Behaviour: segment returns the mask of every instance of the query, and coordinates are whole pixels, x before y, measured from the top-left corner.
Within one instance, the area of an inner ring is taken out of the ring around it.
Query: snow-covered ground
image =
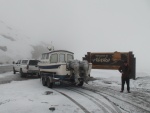
[[[0,113],[107,113],[105,112],[111,113],[115,113],[113,112],[120,113],[118,112],[126,113],[130,112],[131,113],[143,113],[143,112],[147,113],[150,111],[149,106],[150,100],[147,98],[150,97],[149,90],[150,92],[150,77],[148,74],[142,73],[137,73],[137,79],[135,80],[131,80],[130,83],[131,88],[131,92],[130,94],[126,93],[126,91],[123,93],[119,93],[121,85],[120,78],[121,74],[117,71],[111,70],[92,70],[91,75],[93,77],[97,79],[88,83],[90,84],[84,84],[83,89],[81,88],[73,87],[66,87],[68,86],[61,87],[57,85],[52,89],[42,86],[40,79],[31,79],[23,81],[13,81],[10,83],[4,84],[0,84]],[[141,96],[141,98],[144,98],[147,103],[147,105],[145,105],[144,99],[142,103],[138,100],[140,95],[136,95],[137,91],[140,94],[144,93],[145,98]],[[0,74],[0,78],[2,78],[10,76],[15,76],[12,72],[8,72],[6,73]],[[112,92],[117,97],[113,98],[113,96],[109,96]],[[90,92],[93,90],[101,90],[100,92]],[[143,110],[142,112],[139,104],[143,104],[141,106]],[[92,90],[84,90],[87,89],[91,88]],[[92,89],[94,86],[96,89]],[[117,98],[116,100],[113,99]],[[97,103],[100,102],[101,104]],[[92,100],[95,99],[97,100]]]
[[[101,79],[99,80],[94,81],[94,83],[99,84],[97,85],[101,84],[105,84],[106,85],[120,87],[121,83],[121,75],[118,70],[100,70],[96,69],[98,70],[94,69],[96,70],[92,70],[92,75],[93,77],[98,79],[99,78]],[[149,89],[150,91],[150,75],[149,73],[139,72],[137,73],[136,74],[136,80],[131,79],[130,82],[131,91],[134,88],[145,89]]]

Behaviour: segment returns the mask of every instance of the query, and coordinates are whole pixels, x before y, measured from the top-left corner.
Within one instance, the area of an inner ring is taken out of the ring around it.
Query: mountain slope
[[[40,41],[36,41],[29,37],[19,32],[11,27],[7,25],[2,21],[0,21],[0,63],[10,63],[19,59],[26,59],[31,58],[38,59],[42,52],[48,51],[46,50],[46,46],[49,44],[44,44],[46,43]]]

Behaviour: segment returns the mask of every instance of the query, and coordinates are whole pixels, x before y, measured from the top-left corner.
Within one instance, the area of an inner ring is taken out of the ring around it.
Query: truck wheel
[[[13,73],[16,74],[15,68],[13,66]]]
[[[83,81],[79,81],[81,82],[77,85],[79,86],[83,86],[84,82]]]
[[[20,73],[21,77],[25,77],[25,75],[22,70],[23,69],[20,69]]]
[[[37,72],[37,77],[40,78],[41,77],[39,72],[38,74]]]
[[[42,77],[42,85],[45,86],[46,86],[46,82],[44,77]]]
[[[48,78],[47,81],[47,87],[52,88],[53,87],[53,83],[49,81],[51,80]]]

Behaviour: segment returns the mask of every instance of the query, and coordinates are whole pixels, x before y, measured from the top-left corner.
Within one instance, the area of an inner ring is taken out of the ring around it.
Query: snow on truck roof
[[[50,53],[61,52],[67,52],[73,54],[75,54],[73,52],[65,50],[52,50],[54,51],[50,51],[42,54]]]

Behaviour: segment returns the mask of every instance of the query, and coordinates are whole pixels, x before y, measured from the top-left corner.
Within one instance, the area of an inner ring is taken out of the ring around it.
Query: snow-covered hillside
[[[0,21],[0,63],[10,63],[19,59],[28,58],[33,58],[37,59],[44,50],[45,53],[46,49],[46,45],[48,45],[48,43],[46,44],[43,42],[37,40],[33,40],[32,37],[29,37],[22,33],[16,30],[12,27],[8,26],[7,24],[2,21]]]

